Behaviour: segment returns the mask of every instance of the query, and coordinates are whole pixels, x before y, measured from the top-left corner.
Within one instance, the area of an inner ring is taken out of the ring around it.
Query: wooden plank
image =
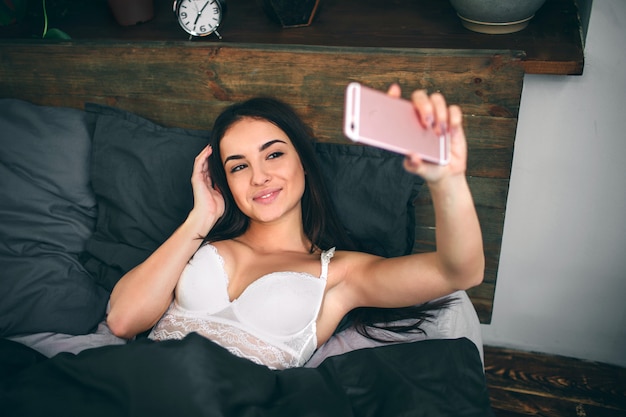
[[[477,313],[480,322],[484,324],[488,324],[491,322],[493,311],[493,295],[495,291],[495,283],[484,282],[480,286],[472,288],[467,292]]]
[[[304,47],[206,46],[193,44],[175,45],[164,43],[147,43],[140,47],[132,45],[80,43],[74,44],[46,44],[25,42],[21,44],[2,45],[0,61],[11,62],[11,71],[2,72],[3,88],[0,94],[13,97],[23,94],[73,95],[151,99],[162,101],[219,101],[226,104],[256,95],[280,95],[287,101],[301,104],[306,111],[329,112],[329,116],[341,116],[343,89],[349,81],[360,81],[382,90],[395,80],[403,85],[406,93],[418,88],[443,91],[451,102],[463,103],[467,114],[516,118],[519,108],[518,91],[521,87],[523,70],[514,56],[486,51],[377,50],[373,49]],[[321,138],[332,137],[322,129]],[[314,112],[312,120],[320,116]]]
[[[554,417],[572,416],[581,417],[623,417],[625,412],[623,409],[614,409],[601,405],[593,404],[589,404],[579,401],[572,401],[566,398],[556,398],[546,397],[532,393],[522,393],[500,388],[489,387],[491,403],[497,417],[514,417],[531,416]]]
[[[514,146],[514,142],[517,126],[517,118],[483,117],[472,115],[465,115],[464,124],[469,147],[468,160],[468,175],[474,177],[480,177],[506,179],[510,178]]]
[[[611,365],[558,356],[518,351],[485,346],[485,371],[493,407],[522,415],[563,416],[626,416],[626,369]]]
[[[501,238],[509,183],[507,179],[500,179],[473,177],[469,177],[468,180],[481,223],[483,233],[484,245],[489,248],[493,245],[499,246],[499,242]],[[434,229],[435,221],[431,197],[426,187],[421,190],[416,203],[416,213],[417,225],[420,230],[417,235],[424,238],[419,240],[421,243],[430,241],[430,237],[434,235]]]

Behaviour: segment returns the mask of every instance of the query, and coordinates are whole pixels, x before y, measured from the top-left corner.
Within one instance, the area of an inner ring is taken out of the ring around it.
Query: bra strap
[[[327,278],[328,270],[328,266],[332,257],[334,256],[335,251],[335,247],[334,247],[330,249],[322,252],[321,257],[322,269],[320,278],[324,280],[328,279]]]

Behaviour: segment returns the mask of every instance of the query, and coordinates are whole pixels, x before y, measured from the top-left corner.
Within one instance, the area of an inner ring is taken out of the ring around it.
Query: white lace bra
[[[319,278],[307,273],[295,272],[277,272],[266,275],[256,280],[236,299],[231,302],[228,293],[228,278],[224,266],[224,260],[213,245],[207,244],[200,248],[186,267],[178,282],[175,293],[175,299],[167,311],[151,332],[149,338],[156,340],[181,339],[189,333],[196,332],[214,341],[238,356],[246,358],[274,369],[282,369],[304,365],[317,348],[316,322],[325,290],[328,265],[334,254],[334,248],[323,252],[321,256],[321,274]]]

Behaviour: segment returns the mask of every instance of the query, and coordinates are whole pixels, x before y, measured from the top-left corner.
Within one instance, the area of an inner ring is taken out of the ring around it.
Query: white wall
[[[482,326],[484,344],[575,357],[626,366],[626,25],[626,0],[595,0],[592,6],[586,42],[584,75],[580,76],[526,76],[522,97],[492,323]]]

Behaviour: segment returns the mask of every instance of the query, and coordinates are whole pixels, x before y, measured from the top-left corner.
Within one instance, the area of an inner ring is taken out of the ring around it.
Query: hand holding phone
[[[449,138],[447,134],[438,135],[430,128],[424,128],[421,124],[413,104],[408,100],[392,97],[383,92],[353,82],[347,85],[345,99],[344,133],[351,140],[402,154],[417,153],[423,160],[445,166],[449,161]]]

